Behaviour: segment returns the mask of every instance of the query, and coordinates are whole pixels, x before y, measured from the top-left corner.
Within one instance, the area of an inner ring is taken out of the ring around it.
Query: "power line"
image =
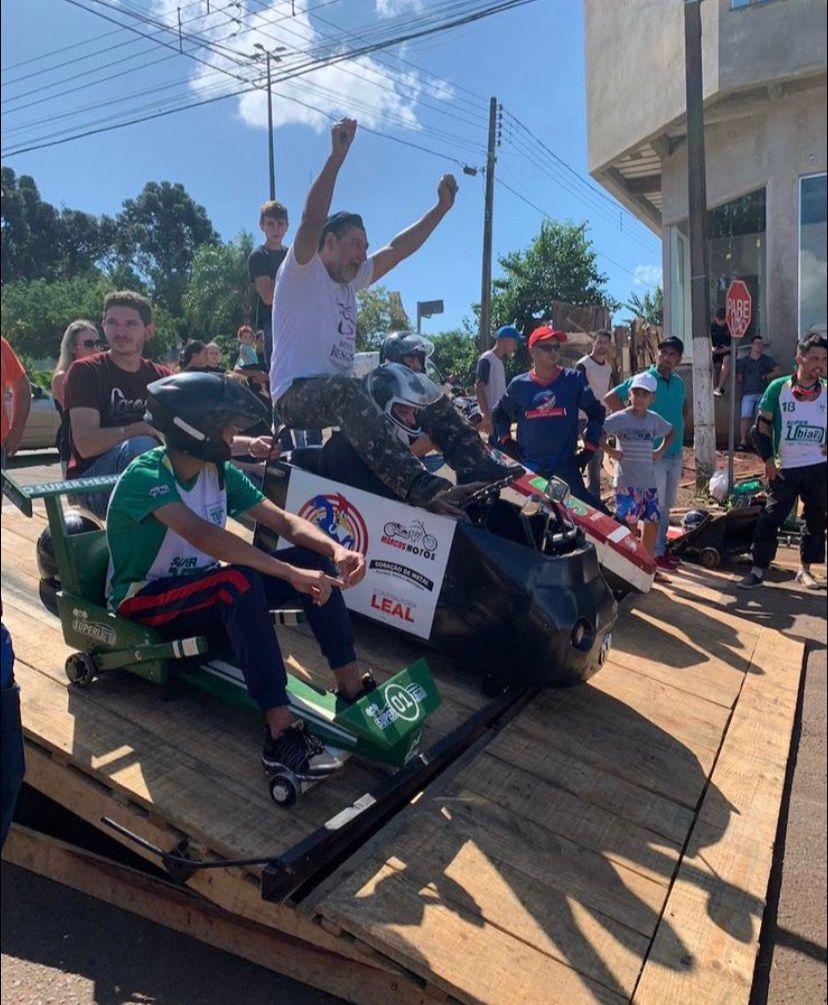
[[[535,1],[533,0],[501,0],[465,14],[461,14],[450,21],[429,25],[426,21],[421,28],[378,42],[367,44],[355,50],[341,50],[324,61],[309,62],[302,64],[279,77],[276,82],[288,80],[324,66],[330,65],[415,38],[430,35]],[[89,130],[60,139],[55,139],[15,148],[8,152],[9,156],[57,145],[90,135],[154,119],[193,107],[197,107],[258,88],[247,78],[242,78],[228,70],[223,70],[227,75],[243,81],[246,86],[238,91],[228,93],[111,125]],[[89,10],[76,0],[67,0],[82,9]],[[89,11],[110,20],[115,20],[95,11]],[[216,70],[214,64],[206,63],[211,69]],[[462,163],[455,158],[450,158],[457,163]],[[199,62],[207,62],[195,56]]]
[[[496,182],[525,204],[537,212],[546,219],[553,221],[555,219],[550,213],[508,184],[497,177]],[[655,287],[659,285],[643,279],[633,271],[628,268],[596,247],[596,254],[605,259],[618,268],[632,276],[636,280],[648,286]]]

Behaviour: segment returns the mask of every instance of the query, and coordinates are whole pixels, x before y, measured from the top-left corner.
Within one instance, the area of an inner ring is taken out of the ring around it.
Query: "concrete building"
[[[702,16],[711,312],[723,302],[731,278],[744,278],[753,293],[755,326],[782,365],[791,366],[796,335],[826,318],[826,0],[702,0]],[[584,0],[589,170],[593,176],[662,239],[666,330],[682,337],[691,352],[689,241],[688,237],[683,4],[680,0]]]

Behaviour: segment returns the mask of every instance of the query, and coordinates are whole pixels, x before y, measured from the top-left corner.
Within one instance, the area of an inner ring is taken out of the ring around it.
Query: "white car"
[[[37,385],[31,384],[32,400],[29,414],[18,449],[55,449],[57,436],[61,423],[61,418],[57,410],[52,395]],[[10,411],[10,391],[6,396],[5,406],[8,415]]]

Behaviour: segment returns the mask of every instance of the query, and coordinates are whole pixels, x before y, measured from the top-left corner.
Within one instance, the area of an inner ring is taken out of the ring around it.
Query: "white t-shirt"
[[[583,367],[590,388],[598,401],[601,402],[610,389],[612,366],[609,362],[599,363],[589,355],[580,358],[576,364],[577,368]],[[586,413],[579,409],[579,418],[586,419]]]
[[[821,451],[826,439],[826,389],[823,385],[817,398],[810,401],[801,401],[794,396],[791,383],[788,379],[782,386],[779,396],[779,430],[778,434],[780,465],[783,469],[787,469],[824,463],[827,457]]]
[[[356,292],[369,286],[372,280],[373,264],[370,258],[363,264],[354,280],[347,284],[334,282],[317,252],[305,266],[297,262],[292,244],[277,274],[272,315],[273,347],[270,375],[271,398],[274,403],[287,391],[294,379],[301,377],[346,374],[352,369],[355,351],[357,319]]]
[[[490,410],[493,410],[505,393],[506,387],[505,367],[503,361],[492,349],[482,353],[478,361],[476,379],[484,383],[484,395]]]

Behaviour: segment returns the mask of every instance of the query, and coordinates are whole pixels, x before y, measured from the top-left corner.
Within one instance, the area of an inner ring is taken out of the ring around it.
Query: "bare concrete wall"
[[[826,114],[828,103],[824,78],[821,85],[771,100],[756,115],[708,126],[705,131],[708,205],[716,206],[763,186],[767,188],[767,234],[766,243],[768,332],[773,351],[783,366],[791,356],[798,320],[798,205],[800,176],[826,170]],[[686,149],[683,145],[662,163],[662,214],[665,225],[687,219],[687,182]],[[665,268],[665,301],[669,302],[670,269]]]
[[[720,0],[719,19],[719,86],[722,91],[735,90],[825,71],[828,48],[825,19],[828,15],[828,0],[772,0],[731,11],[728,0]]]
[[[588,162],[590,172],[596,172],[638,145],[684,120],[685,109],[683,4],[678,0],[583,0],[588,128]],[[732,11],[729,0],[704,0],[702,7],[704,89],[705,99],[805,75],[824,73],[826,62],[826,19],[828,0],[771,0]]]
[[[667,0],[583,0],[584,20],[589,171],[596,171],[683,115],[685,108],[683,3]],[[705,94],[710,95],[718,89],[718,0],[702,4],[703,51]]]

